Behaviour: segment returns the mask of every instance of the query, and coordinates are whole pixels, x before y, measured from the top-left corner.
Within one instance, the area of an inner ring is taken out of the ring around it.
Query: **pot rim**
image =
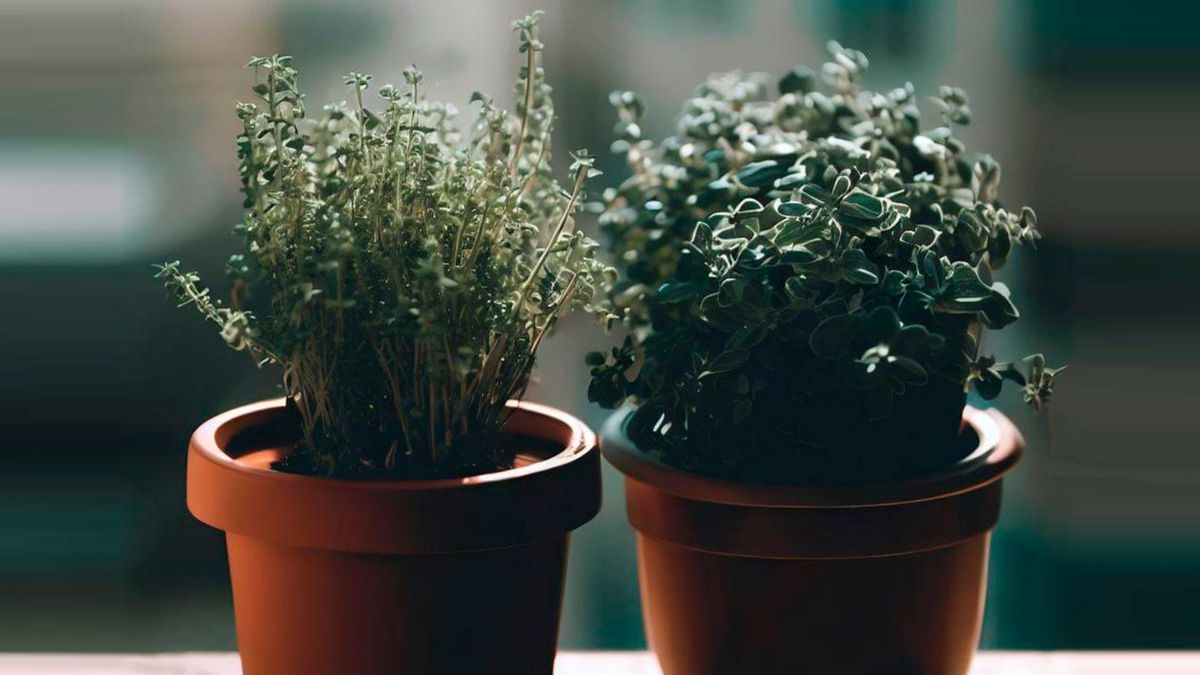
[[[278,449],[284,443],[266,437],[245,453],[228,453],[229,444],[241,433],[278,424],[285,407],[285,399],[277,398],[237,407],[207,420],[192,435],[188,450],[187,506],[199,520],[227,532],[294,547],[362,553],[399,554],[458,552],[502,548],[567,533],[593,518],[600,506],[599,450],[595,434],[577,418],[551,407],[522,401],[509,401],[512,413],[505,433],[562,445],[562,450],[540,460],[499,471],[457,478],[422,480],[351,480],[292,474],[249,465],[237,459],[255,451]]]
[[[399,490],[436,490],[460,488],[516,479],[533,474],[549,471],[575,460],[597,445],[596,434],[580,420],[556,408],[531,402],[513,400],[506,403],[507,407],[547,417],[566,426],[571,433],[562,451],[533,463],[497,471],[455,478],[383,480],[331,478],[284,472],[248,465],[227,454],[223,449],[233,437],[249,425],[232,428],[232,424],[243,418],[260,413],[283,410],[286,406],[286,398],[281,397],[254,402],[234,408],[207,420],[193,432],[189,445],[206,460],[232,471],[260,476],[269,476],[274,480],[297,482],[317,481],[323,484],[344,488],[390,491]],[[521,418],[513,415],[505,434],[534,436],[543,440],[551,440],[528,432]]]
[[[974,431],[980,441],[975,450],[954,464],[930,473],[897,480],[865,483],[783,484],[749,482],[713,477],[676,468],[665,463],[655,455],[638,449],[625,431],[634,408],[629,407],[614,414],[604,423],[601,436],[601,451],[604,457],[625,476],[682,498],[730,505],[784,508],[854,509],[915,503],[948,497],[978,489],[1002,478],[1022,457],[1025,445],[1022,435],[1009,419],[995,409],[982,410],[966,405],[963,414],[963,424]]]

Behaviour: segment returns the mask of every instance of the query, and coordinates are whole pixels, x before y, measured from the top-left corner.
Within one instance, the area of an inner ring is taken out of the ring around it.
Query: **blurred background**
[[[613,118],[606,94],[617,87],[640,90],[650,104],[646,127],[656,138],[669,133],[682,101],[709,72],[737,67],[781,74],[796,63],[820,65],[828,38],[865,51],[873,59],[868,84],[886,89],[910,80],[925,94],[944,83],[967,88],[977,122],[963,133],[971,145],[989,150],[1005,166],[1002,194],[1008,203],[1035,205],[1046,237],[1039,251],[1005,273],[1026,315],[1018,327],[992,339],[998,353],[1013,355],[1035,348],[1070,366],[1049,414],[1033,417],[1013,396],[997,402],[1027,432],[1028,458],[1008,482],[1006,512],[994,540],[985,648],[1200,648],[1200,420],[1197,405],[1200,266],[1194,158],[1200,156],[1197,5],[1179,2],[876,0],[536,0],[351,2],[334,0],[0,0],[0,374],[0,650],[233,650],[234,632],[222,535],[194,521],[183,507],[186,438],[202,420],[239,403],[274,395],[278,373],[256,370],[243,354],[233,353],[194,313],[175,310],[151,275],[150,263],[179,258],[201,270],[221,294],[221,267],[237,242],[228,229],[239,218],[232,104],[250,96],[249,55],[293,53],[311,103],[346,97],[339,76],[353,69],[393,82],[410,62],[424,68],[434,96],[464,106],[475,88],[509,101],[518,62],[508,21],[542,7],[547,74],[557,93],[559,161],[569,148],[591,147],[612,183],[626,175],[607,149]],[[625,521],[619,477],[607,468],[605,510],[575,538],[561,643],[567,648],[640,648],[642,640],[631,533]],[[582,354],[609,341],[585,321],[568,321],[542,351],[533,398],[570,410],[598,427],[605,412],[586,403]]]

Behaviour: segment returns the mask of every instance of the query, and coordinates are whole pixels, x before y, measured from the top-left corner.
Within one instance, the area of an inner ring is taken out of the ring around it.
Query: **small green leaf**
[[[843,272],[845,279],[851,283],[863,285],[871,285],[879,283],[878,267],[866,257],[865,253],[860,249],[850,249],[845,252],[842,261]]]
[[[799,194],[802,202],[806,204],[815,205],[824,205],[829,202],[832,198],[829,192],[820,186],[813,183],[807,183],[800,189]]]
[[[801,202],[791,201],[777,204],[776,210],[780,215],[792,217],[803,216],[811,211],[811,207]]]
[[[1003,381],[1001,376],[991,369],[985,369],[980,372],[979,379],[975,380],[974,386],[979,395],[986,400],[991,400],[997,397],[1002,389]]]
[[[965,210],[959,213],[955,232],[964,249],[970,252],[983,252],[989,244],[986,225],[977,213],[969,210]]]
[[[657,301],[666,304],[671,304],[688,301],[695,299],[699,294],[707,289],[707,285],[696,282],[669,282],[659,287],[658,292],[656,297]]]
[[[993,284],[993,290],[983,311],[984,323],[990,328],[999,329],[1011,324],[1019,319],[1019,312],[1010,299],[1006,287],[1001,283]]]
[[[1007,228],[999,227],[994,236],[989,243],[988,248],[988,260],[991,266],[995,269],[999,269],[1005,265],[1012,250],[1012,240]]]
[[[769,330],[769,326],[765,324],[756,324],[743,327],[733,334],[725,345],[726,352],[739,349],[748,350],[753,348],[762,342],[765,338]]]
[[[867,313],[861,323],[861,332],[866,340],[878,343],[889,342],[900,326],[900,321],[895,311],[890,306],[880,306]]]
[[[993,294],[992,288],[981,280],[977,272],[968,262],[957,262],[952,265],[943,287],[939,291],[936,308],[940,311],[950,313],[975,313],[984,311]]]
[[[781,94],[787,94],[791,93],[804,94],[813,91],[815,86],[816,76],[814,72],[809,68],[801,65],[793,68],[779,81],[778,88]]]
[[[702,379],[714,375],[729,372],[742,367],[747,361],[749,357],[749,351],[745,349],[734,349],[724,351],[705,365],[705,370],[700,376]]]
[[[777,225],[778,231],[774,241],[777,246],[784,247],[816,241],[823,239],[829,230],[826,223],[819,221],[811,221],[805,222],[791,217],[782,221]]]
[[[774,181],[787,173],[787,165],[781,161],[772,159],[749,163],[736,172],[735,176],[738,182],[750,188],[761,188],[771,185]]]
[[[903,291],[903,287],[905,276],[900,270],[893,269],[886,272],[881,284],[881,290],[886,294],[892,296],[898,295]]]
[[[921,353],[931,342],[931,335],[928,329],[919,324],[910,324],[902,327],[897,331],[888,342],[892,352],[898,355],[915,355]]]
[[[888,357],[888,364],[894,366],[905,373],[904,380],[909,383],[913,384],[922,385],[926,383],[928,379],[928,374],[925,368],[917,361],[909,357],[893,355]]]
[[[874,221],[882,218],[884,214],[884,203],[874,196],[861,192],[856,191],[848,195],[839,205],[839,211],[851,217]]]

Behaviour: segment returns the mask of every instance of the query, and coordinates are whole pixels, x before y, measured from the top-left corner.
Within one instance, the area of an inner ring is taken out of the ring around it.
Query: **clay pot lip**
[[[1008,418],[994,409],[982,410],[966,405],[963,415],[964,424],[970,426],[979,437],[979,445],[969,455],[950,466],[931,473],[901,480],[855,484],[771,484],[746,482],[712,477],[679,469],[666,464],[652,454],[639,450],[624,431],[633,409],[627,408],[612,415],[603,426],[601,437],[601,452],[606,459],[629,479],[634,479],[681,498],[739,506],[785,508],[851,509],[898,505],[944,498],[978,489],[1002,478],[1022,457],[1025,445],[1024,438]]]
[[[302,475],[247,466],[225,452],[229,439],[248,425],[252,416],[277,412],[285,408],[286,399],[281,397],[251,403],[231,409],[207,420],[194,431],[188,447],[204,459],[222,469],[262,479],[300,484],[309,483],[335,489],[348,489],[387,492],[404,491],[436,491],[466,488],[522,478],[546,472],[579,459],[598,447],[597,435],[580,420],[556,408],[527,401],[508,401],[508,407],[549,418],[566,427],[570,434],[562,451],[533,463],[508,469],[463,477],[419,480],[355,480]]]
[[[244,455],[235,443],[241,433],[262,433],[244,438],[246,453],[279,448],[287,432],[278,428],[285,419],[283,398],[238,407],[209,420],[194,432],[188,451],[187,507],[198,520],[232,535],[240,535],[289,547],[361,554],[407,555],[492,550],[565,535],[593,518],[600,508],[601,496],[599,451],[595,435],[580,421],[562,411],[531,403],[516,402],[505,433],[550,442],[545,454],[533,453],[538,460],[510,469],[460,478],[424,480],[367,480],[337,479],[291,474],[248,465],[235,459]]]

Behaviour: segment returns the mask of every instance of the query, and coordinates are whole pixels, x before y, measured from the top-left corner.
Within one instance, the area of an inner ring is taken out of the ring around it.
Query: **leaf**
[[[991,369],[1003,378],[1013,382],[1018,385],[1023,387],[1027,384],[1027,380],[1025,376],[1014,363],[998,363]]]
[[[903,290],[905,274],[899,270],[893,269],[887,271],[884,276],[881,285],[881,290],[886,294],[892,296],[899,295]]]
[[[691,242],[685,242],[681,245],[676,270],[676,277],[679,281],[688,282],[701,282],[707,279],[709,271],[705,255],[701,248]]]
[[[998,227],[994,237],[989,241],[988,252],[988,259],[991,266],[995,269],[999,269],[1005,265],[1012,250],[1012,241],[1011,236],[1007,229],[1003,227]]]
[[[888,343],[893,353],[900,355],[919,355],[930,341],[931,334],[924,326],[917,324],[910,324],[902,327],[895,333]]]
[[[928,315],[935,298],[922,291],[911,288],[904,292],[897,306],[897,311],[903,323],[917,323],[923,320]]]
[[[990,328],[999,329],[1011,324],[1019,319],[1019,312],[1011,301],[1006,287],[1002,283],[998,282],[993,285],[993,289],[986,307],[983,312],[985,325]]]
[[[739,222],[745,218],[758,217],[766,210],[762,203],[755,199],[751,198],[747,198],[738,203],[734,208],[732,212],[734,221]]]
[[[1026,357],[1021,361],[1026,366],[1028,374],[1028,380],[1032,382],[1037,380],[1041,375],[1045,368],[1046,361],[1043,354],[1037,353]]]
[[[707,285],[702,283],[694,282],[668,282],[659,287],[656,299],[659,302],[665,304],[673,304],[692,300],[707,289]]]
[[[852,217],[873,221],[880,220],[884,216],[885,203],[873,196],[865,193],[856,191],[848,195],[839,205],[839,212]]]
[[[1001,376],[993,370],[989,368],[981,371],[978,379],[974,381],[974,386],[979,395],[986,400],[991,400],[998,396],[1003,387],[1003,380]]]
[[[811,207],[797,201],[776,202],[775,208],[776,212],[785,217],[797,217],[805,215],[812,211]]]
[[[818,221],[805,222],[794,218],[787,218],[777,225],[779,231],[775,238],[774,243],[778,246],[782,247],[822,240],[826,235],[828,231],[827,223]]]
[[[917,255],[917,263],[918,271],[929,280],[934,282],[934,285],[939,287],[944,284],[944,271],[936,253],[932,250],[922,250]]]
[[[900,322],[894,310],[889,306],[881,306],[870,311],[862,322],[860,332],[865,340],[878,343],[890,342],[900,326]]]
[[[716,306],[712,308],[704,309],[701,315],[701,320],[710,325],[724,332],[734,332],[739,329],[744,325],[743,317],[733,308]]]
[[[785,281],[785,291],[795,299],[799,299],[807,297],[805,290],[805,277],[801,275],[790,277]]]
[[[799,194],[802,202],[806,204],[819,205],[825,205],[831,198],[830,193],[820,186],[813,183],[807,183],[800,189]]]
[[[1068,366],[1064,365],[1056,368],[1048,368],[1048,367],[1044,369],[1045,376],[1052,380],[1058,376],[1063,371],[1067,370]]]
[[[705,370],[699,377],[703,379],[714,375],[732,371],[742,367],[747,362],[750,352],[745,349],[734,349],[724,351],[705,365]]]
[[[844,171],[837,176],[831,189],[831,195],[835,200],[843,198],[849,192],[852,187],[852,182],[846,171]]]
[[[598,403],[602,408],[612,409],[621,403],[624,399],[624,394],[614,380],[610,377],[593,377],[589,384],[587,394],[589,402]]]
[[[904,372],[906,376],[902,378],[907,382],[912,384],[923,385],[928,381],[928,374],[925,368],[917,361],[909,357],[893,355],[888,357],[888,364],[896,367],[900,370]]]
[[[943,287],[939,290],[936,310],[948,313],[976,313],[985,311],[993,295],[992,288],[981,280],[977,272],[969,263],[959,261],[953,264]]]
[[[651,402],[647,402],[637,407],[629,419],[627,429],[631,438],[637,442],[641,442],[652,438],[654,429],[663,413],[661,408]]]
[[[383,124],[383,121],[373,112],[368,109],[363,109],[363,113],[365,120],[365,124],[366,128],[372,130],[377,128]]]
[[[737,304],[742,300],[748,283],[746,279],[742,278],[727,278],[721,284],[718,290],[718,301],[720,306],[727,307]]]
[[[773,187],[778,190],[790,190],[803,183],[808,179],[803,172],[789,172],[789,173],[778,179],[774,182]]]
[[[733,334],[727,342],[725,346],[726,351],[741,349],[749,350],[761,343],[766,336],[770,327],[766,324],[755,324],[743,327]]]
[[[850,249],[845,252],[842,261],[842,271],[845,279],[851,283],[863,285],[871,285],[879,283],[878,267],[868,259],[865,253],[860,249]]]
[[[806,265],[817,261],[823,257],[806,248],[800,247],[795,247],[780,254],[777,259],[780,264],[785,265]]]
[[[787,166],[784,162],[772,159],[748,163],[734,174],[738,182],[750,188],[757,189],[771,185],[774,181],[787,173]]]
[[[930,247],[936,243],[941,234],[938,230],[930,226],[921,224],[914,228],[911,243],[917,246]]]
[[[801,65],[793,68],[779,81],[778,88],[781,94],[787,94],[791,93],[804,94],[813,91],[815,86],[816,76],[814,72],[810,68]]]
[[[974,253],[984,251],[988,245],[987,227],[978,214],[970,210],[965,210],[959,213],[955,231],[956,236],[966,251]]]

